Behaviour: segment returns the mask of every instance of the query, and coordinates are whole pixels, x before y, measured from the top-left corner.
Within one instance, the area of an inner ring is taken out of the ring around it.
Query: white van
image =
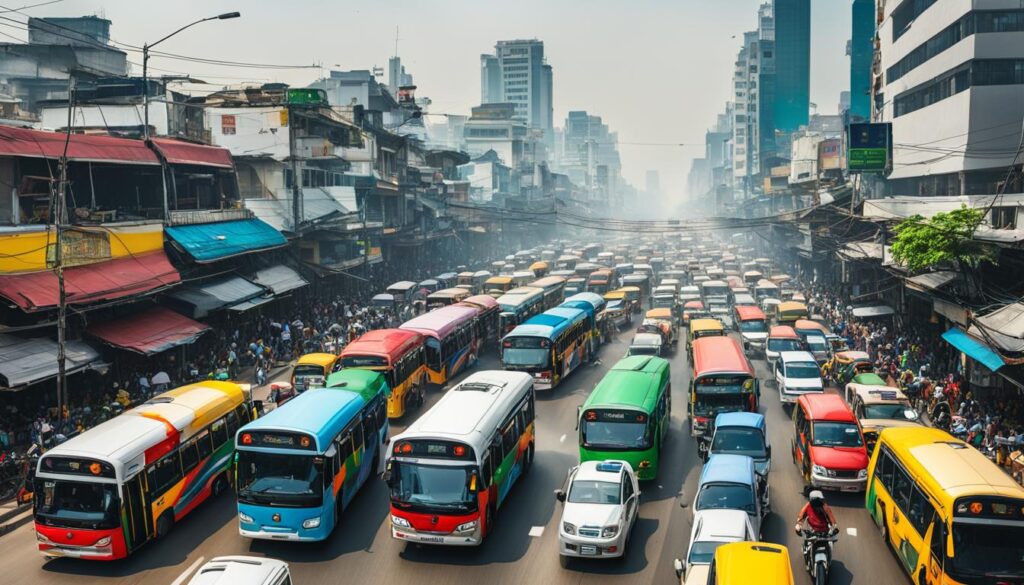
[[[224,556],[215,558],[203,565],[187,584],[189,585],[292,585],[288,564],[282,561],[268,558],[243,556]]]
[[[661,356],[664,350],[662,336],[656,333],[636,333],[627,351],[627,357],[637,355]]]
[[[811,393],[824,393],[824,386],[820,369],[813,355],[806,351],[782,351],[774,364],[774,375],[779,392],[780,402],[794,404],[800,395]]]

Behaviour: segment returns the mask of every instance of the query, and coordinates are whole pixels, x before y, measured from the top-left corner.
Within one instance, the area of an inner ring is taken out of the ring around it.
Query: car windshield
[[[569,503],[592,504],[609,504],[616,505],[621,503],[620,491],[620,487],[618,483],[602,481],[587,481],[577,480],[572,483],[567,499]]]
[[[711,484],[703,487],[699,493],[696,506],[696,510],[717,509],[736,509],[751,513],[755,512],[755,507],[752,488],[748,485],[736,484]]]
[[[916,416],[908,416],[908,410],[912,412],[910,406],[898,403],[889,403],[885,404],[879,404],[865,405],[863,418],[870,419],[916,420]]]
[[[534,367],[538,368],[547,367],[550,363],[550,341],[540,337],[515,336],[505,338],[503,342],[502,355],[502,361],[506,366],[521,367]]]
[[[767,328],[765,322],[760,320],[747,320],[745,321],[740,321],[740,331],[748,333],[763,333],[767,332]]]
[[[749,456],[755,458],[762,458],[766,456],[765,444],[763,434],[757,428],[744,427],[726,428],[720,427],[716,429],[711,447],[712,453],[728,453]]]
[[[476,498],[470,487],[475,469],[470,467],[437,465],[424,465],[401,461],[393,463],[391,481],[391,500],[404,509],[411,509],[426,512],[449,512],[468,513],[476,510]]]
[[[644,450],[649,448],[650,438],[649,427],[646,422],[592,421],[585,421],[582,427],[584,447],[591,449],[613,451],[636,450]]]
[[[688,560],[689,564],[710,564],[716,550],[719,546],[726,543],[713,541],[697,541],[692,544],[690,548]]]
[[[818,365],[813,362],[792,362],[785,365],[786,378],[803,379],[813,379],[820,378],[820,371]]]
[[[48,526],[91,529],[95,530],[116,528],[120,524],[119,511],[120,507],[117,495],[117,489],[114,484],[57,480],[37,479],[34,502],[37,521]]]
[[[820,352],[827,351],[828,344],[823,337],[808,337],[806,342],[812,352]]]
[[[951,560],[954,568],[952,575],[957,581],[994,583],[1000,582],[999,578],[1024,578],[1024,549],[1021,545],[1024,540],[1024,526],[1010,526],[996,523],[974,524],[954,522],[952,535],[954,556]],[[972,578],[983,576],[994,580],[979,580]]]
[[[850,423],[828,422],[815,422],[813,425],[813,445],[825,447],[859,447],[863,445],[863,440],[859,428],[854,424]]]
[[[774,352],[791,351],[798,351],[803,349],[803,345],[800,340],[791,338],[769,338],[767,345],[767,349]]]
[[[320,505],[323,491],[322,458],[309,455],[296,455],[240,450],[238,454],[237,472],[239,501],[249,504],[294,507],[312,507]]]

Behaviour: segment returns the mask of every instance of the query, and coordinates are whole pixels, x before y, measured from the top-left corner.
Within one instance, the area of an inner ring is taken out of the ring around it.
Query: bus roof
[[[618,362],[610,369],[593,390],[585,403],[584,408],[598,408],[611,406],[620,407],[631,407],[651,414],[656,405],[661,388],[668,383],[670,375],[670,363],[666,360],[658,357],[637,355],[624,358]]]
[[[381,329],[370,331],[350,342],[341,353],[342,358],[360,355],[376,356],[386,358],[390,365],[397,360],[411,348],[423,343],[423,335],[414,331],[399,329]]]
[[[229,382],[205,381],[200,383],[183,386],[155,396],[145,403],[99,425],[51,449],[44,455],[90,457],[105,459],[114,465],[122,479],[126,477],[127,467],[132,461],[144,456],[146,451],[168,439],[171,426],[178,434],[178,443],[189,439],[197,432],[247,400],[247,391],[237,384]],[[138,470],[150,461],[139,461]]]
[[[592,312],[602,307],[606,304],[605,298],[595,293],[589,292],[580,292],[565,299],[561,306],[566,306],[574,308],[581,308],[581,307],[571,303],[583,303],[589,306],[591,308],[587,311],[592,313]]]
[[[494,298],[489,295],[475,295],[466,298],[455,304],[459,306],[468,306],[472,307],[480,312],[500,307],[498,303]]]
[[[699,300],[689,300],[684,305],[684,309],[692,309],[703,310],[704,308],[703,302]]]
[[[728,283],[724,281],[720,280],[709,280],[701,283],[702,288],[717,287],[728,287]]]
[[[532,317],[522,324],[513,329],[507,336],[521,336],[544,337],[552,339],[575,322],[586,318],[588,314],[581,310],[570,308],[555,308]]]
[[[770,327],[769,337],[778,338],[799,339],[799,336],[791,326],[785,325],[778,325]]]
[[[736,307],[736,311],[740,321],[757,320],[765,320],[766,317],[763,311],[759,308],[755,306],[749,306],[741,305]]]
[[[485,281],[485,285],[506,285],[512,282],[512,276],[492,276]]]
[[[647,311],[644,318],[657,319],[673,319],[673,314],[671,309],[667,308],[655,308]]]
[[[476,317],[478,311],[471,307],[452,305],[436,309],[402,324],[399,328],[418,332],[426,336],[437,338],[444,338],[456,329],[459,325]]]
[[[507,311],[512,310],[522,305],[543,295],[543,289],[531,287],[519,287],[507,292],[496,299],[497,304],[501,306],[502,309]]]
[[[704,318],[700,319],[691,319],[689,326],[691,332],[700,331],[710,331],[717,330],[724,331],[724,326],[718,319],[710,318]]]
[[[407,281],[400,281],[390,285],[385,289],[389,292],[404,292],[413,289],[417,286],[417,282]]]
[[[780,313],[784,312],[795,311],[802,311],[806,312],[807,308],[805,304],[801,302],[793,301],[787,301],[779,304],[777,309]]]
[[[447,299],[469,294],[465,288],[454,287],[452,288],[442,289],[429,294],[427,298],[430,299]]]
[[[329,388],[322,388],[304,392],[263,416],[247,424],[237,431],[236,437],[246,432],[279,430],[305,433],[313,436],[317,443],[317,449],[321,452],[325,451],[329,443],[353,418],[366,403],[362,394],[345,389]],[[354,372],[363,370],[344,370]],[[238,448],[247,448],[238,444]]]
[[[798,330],[812,329],[820,331],[823,333],[831,334],[833,332],[820,323],[807,319],[798,319],[794,324],[794,328]]]
[[[547,276],[536,280],[528,284],[529,287],[545,289],[561,285],[566,282],[566,278],[556,275],[552,276]]]
[[[929,493],[936,497],[948,495],[949,500],[942,503],[951,508],[951,500],[968,495],[995,495],[1018,498],[1024,498],[1024,488],[980,452],[943,431],[930,427],[915,426],[886,428],[879,436],[879,444],[885,443],[902,461],[908,464],[914,462],[912,471],[923,483]]]
[[[692,346],[694,370],[697,377],[709,374],[742,373],[754,377],[754,371],[741,346],[735,339],[727,336],[714,336],[712,337],[702,337],[694,340]]]
[[[792,585],[794,581],[788,551],[785,546],[763,542],[737,542],[720,545],[715,551],[714,560],[718,582],[724,584],[757,583],[761,585]]]
[[[443,395],[433,407],[414,422],[402,433],[392,439],[393,442],[417,436],[451,439],[469,444],[480,454],[489,446],[491,434],[488,430],[495,430],[516,400],[520,400],[532,385],[532,376],[524,372],[492,370],[473,373]]]
[[[379,391],[382,383],[386,383],[382,374],[378,372],[364,369],[345,369],[329,375],[326,380],[326,387],[332,389],[341,389],[359,394],[367,403]]]

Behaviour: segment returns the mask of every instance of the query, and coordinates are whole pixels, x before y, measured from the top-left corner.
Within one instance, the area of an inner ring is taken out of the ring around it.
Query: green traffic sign
[[[873,171],[882,172],[886,170],[888,158],[888,153],[886,148],[852,148],[847,152],[848,160],[848,170],[853,171]]]

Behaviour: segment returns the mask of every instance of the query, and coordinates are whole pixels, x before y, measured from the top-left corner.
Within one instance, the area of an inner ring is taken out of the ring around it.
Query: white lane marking
[[[193,562],[184,572],[171,583],[171,585],[182,585],[187,579],[191,574],[194,571],[205,561],[205,557],[201,556]]]
[[[856,537],[857,535],[857,528],[853,527],[849,527],[845,530],[847,534],[852,537]]]
[[[567,437],[567,434],[563,434],[559,439],[560,443],[564,443]]]
[[[529,536],[537,538],[541,537],[545,529],[545,526],[533,526],[529,531]]]

